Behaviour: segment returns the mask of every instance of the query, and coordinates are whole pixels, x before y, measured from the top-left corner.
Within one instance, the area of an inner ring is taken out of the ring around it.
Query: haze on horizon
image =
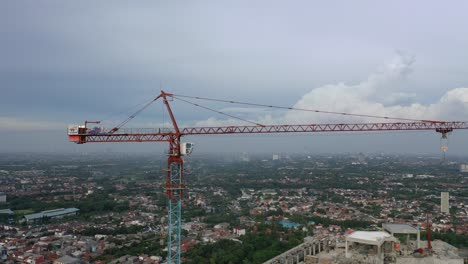
[[[157,2],[95,1],[64,2],[56,1],[2,1],[0,5],[0,88],[0,152],[81,151],[163,151],[168,146],[161,144],[87,144],[80,147],[66,141],[66,125],[101,119],[108,128],[125,119],[142,103],[156,96],[161,88],[172,93],[332,111],[439,120],[467,120],[468,106],[468,21],[465,13],[468,3],[456,0],[450,5],[434,1],[394,1],[386,3],[363,1],[349,3],[337,1],[318,2],[244,1]],[[278,136],[199,136],[186,139],[196,143],[198,151],[211,152],[308,151],[312,153],[335,152],[388,152],[439,153],[439,135],[431,132],[405,133],[394,133]],[[299,112],[276,111],[240,106],[213,104],[208,106],[261,124],[340,122],[382,122],[360,118],[347,119]],[[180,126],[245,125],[241,122],[175,102],[173,107]],[[157,103],[129,124],[128,127],[154,127],[167,126],[161,104]],[[449,153],[466,154],[467,131],[455,131],[450,138]]]

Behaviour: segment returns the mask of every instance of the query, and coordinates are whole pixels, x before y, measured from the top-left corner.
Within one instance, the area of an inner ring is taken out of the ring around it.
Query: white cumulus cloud
[[[405,79],[412,71],[412,66],[415,60],[413,56],[408,56],[399,52],[394,59],[377,72],[369,75],[366,79],[356,84],[347,84],[343,82],[325,85],[314,89],[301,97],[292,107],[296,108],[363,115],[382,116],[423,120],[458,121],[466,121],[468,114],[468,88],[464,87],[456,88],[447,91],[435,102],[427,104],[416,102],[416,94],[404,91],[400,88]],[[230,114],[238,116],[247,113],[256,114],[249,116],[248,120],[257,123],[266,125],[273,124],[300,124],[346,122],[391,122],[396,120],[379,119],[367,117],[354,117],[339,115],[324,114],[312,112],[290,110],[279,116],[257,109],[239,107],[223,109]],[[230,117],[226,119],[212,117],[206,120],[196,122],[194,126],[219,126],[242,125],[253,125]]]
[[[379,116],[388,116],[392,117],[431,120],[465,120],[468,112],[468,88],[456,88],[448,91],[437,101],[431,104],[424,104],[416,102],[408,103],[415,100],[416,94],[398,91],[398,86],[411,71],[414,58],[400,54],[382,70],[369,76],[366,80],[354,85],[350,85],[343,83],[331,84],[313,89],[302,97],[294,106],[294,108],[313,109],[328,111]],[[285,121],[291,123],[332,122],[350,121],[349,117],[325,115],[307,112],[291,111],[285,115]],[[369,121],[378,122],[379,119],[359,118],[360,121]]]

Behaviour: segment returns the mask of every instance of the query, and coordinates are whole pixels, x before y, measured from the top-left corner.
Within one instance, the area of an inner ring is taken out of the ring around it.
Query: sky
[[[66,131],[67,124],[79,124],[87,120],[102,120],[104,126],[113,127],[160,93],[160,89],[177,94],[330,111],[435,120],[468,120],[468,25],[466,1],[453,1],[449,4],[438,1],[151,1],[37,1],[8,0],[0,2],[0,152],[141,151],[161,151],[167,147],[160,144],[87,144],[80,146],[67,142]],[[400,133],[319,135],[190,137],[200,151],[226,151],[385,152],[438,153],[440,145],[439,135],[431,132],[418,133]],[[286,124],[340,122],[378,122],[383,120],[322,115],[293,111],[282,111],[200,101],[195,101],[214,109],[262,124]],[[171,104],[180,126],[249,125],[243,122],[174,100]],[[157,101],[151,107],[129,123],[127,127],[153,127],[168,126],[162,103]],[[456,154],[465,154],[468,131],[456,131],[450,137],[449,152]]]

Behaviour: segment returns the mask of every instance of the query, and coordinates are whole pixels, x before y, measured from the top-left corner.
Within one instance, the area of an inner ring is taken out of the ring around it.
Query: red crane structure
[[[468,129],[468,122],[452,121],[448,122],[440,121],[425,120],[353,114],[307,109],[299,109],[288,107],[275,107],[283,109],[306,111],[321,113],[400,120],[399,122],[369,123],[310,124],[296,125],[263,125],[229,115],[213,109],[189,102],[180,97],[265,107],[274,107],[274,106],[204,98],[176,95],[162,91],[158,96],[124,121],[119,125],[108,131],[97,128],[88,128],[87,124],[92,123],[99,124],[99,121],[86,121],[84,126],[69,126],[68,132],[69,140],[78,144],[108,142],[169,142],[169,148],[167,166],[167,177],[163,187],[168,200],[168,252],[167,263],[180,263],[181,259],[180,243],[181,221],[181,203],[186,189],[184,177],[184,165],[183,156],[191,153],[194,144],[181,142],[182,136],[197,135],[247,134],[296,133],[345,132],[386,131],[417,131],[432,130],[442,134],[443,139],[450,132],[457,129]],[[249,126],[192,127],[179,128],[169,103],[170,99],[177,99],[196,106],[245,121],[254,124]],[[171,120],[173,128],[168,130],[164,129],[130,129],[121,127],[161,97]]]
[[[432,253],[431,236],[431,226],[429,220],[429,211],[427,211],[426,214],[426,230],[427,245],[427,249],[429,253]]]

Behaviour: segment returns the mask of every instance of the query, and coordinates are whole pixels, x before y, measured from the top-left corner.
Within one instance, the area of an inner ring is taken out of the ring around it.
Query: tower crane
[[[184,167],[183,156],[190,154],[193,148],[193,143],[183,143],[181,140],[183,136],[196,135],[249,134],[294,133],[352,132],[393,131],[423,131],[431,130],[441,133],[442,137],[446,138],[447,134],[457,129],[468,129],[468,122],[462,121],[446,121],[418,120],[414,119],[354,114],[286,107],[275,107],[283,109],[307,111],[322,113],[398,120],[398,122],[366,123],[305,124],[295,125],[264,125],[238,118],[189,101],[182,98],[190,98],[265,107],[274,107],[274,106],[214,99],[176,95],[162,91],[159,95],[117,126],[108,131],[98,128],[88,128],[87,123],[99,124],[100,121],[86,121],[84,125],[70,125],[68,131],[69,140],[78,144],[91,143],[130,142],[169,142],[169,147],[167,163],[167,174],[164,189],[168,202],[168,226],[167,231],[168,249],[167,263],[181,263],[181,238],[182,202],[186,189],[184,177]],[[253,124],[248,126],[191,127],[180,128],[170,106],[169,99],[177,99],[196,106],[242,120]],[[173,128],[168,130],[154,129],[130,129],[122,127],[157,99],[162,99],[170,118]]]

